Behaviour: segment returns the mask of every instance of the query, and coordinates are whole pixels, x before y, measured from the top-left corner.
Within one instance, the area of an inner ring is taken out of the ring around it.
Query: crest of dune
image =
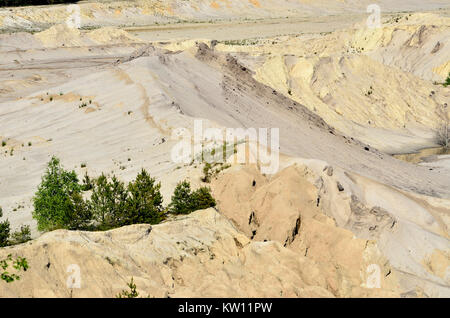
[[[81,38],[81,32],[75,28],[71,28],[64,24],[59,24],[61,25],[56,25],[44,31],[35,34],[34,36],[45,46],[49,47],[70,46],[80,46],[84,43]]]
[[[67,26],[67,24],[58,24],[44,31],[34,34],[34,37],[41,42],[44,47],[69,47],[91,45],[111,44],[128,43],[138,43],[142,41],[123,30],[121,30],[111,27],[102,28],[83,33],[78,29]]]

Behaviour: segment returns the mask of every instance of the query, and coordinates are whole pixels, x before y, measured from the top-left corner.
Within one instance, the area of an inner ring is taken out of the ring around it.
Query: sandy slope
[[[391,185],[421,193],[448,197],[448,171],[414,166],[389,157],[372,149],[368,151],[354,139],[358,135],[341,136],[305,107],[257,82],[249,70],[243,71],[234,59],[220,52],[212,51],[203,45],[198,55],[195,50],[171,54],[135,47],[136,53],[129,55],[130,47],[115,46],[94,47],[90,51],[79,48],[64,48],[41,51],[30,50],[20,54],[22,58],[18,65],[15,60],[18,53],[9,51],[3,65],[3,89],[14,89],[1,107],[2,139],[10,139],[3,155],[1,194],[8,201],[2,204],[9,208],[30,196],[38,183],[44,165],[51,154],[60,155],[68,167],[78,167],[83,162],[88,163],[88,170],[94,174],[104,171],[113,171],[130,179],[133,173],[143,165],[158,175],[177,166],[169,160],[170,143],[169,139],[172,129],[180,127],[191,127],[193,117],[205,118],[225,127],[279,127],[281,131],[281,151],[290,155],[308,158],[319,158]],[[9,81],[16,75],[15,69],[29,75],[50,73],[48,79],[36,80],[39,84],[30,86],[27,80],[17,80],[13,86]],[[126,162],[132,158],[130,171],[122,172],[118,168]],[[42,86],[57,82],[61,83],[42,91]],[[84,109],[79,108],[83,101],[90,104]],[[121,59],[125,62],[114,65],[110,63]],[[67,63],[74,66],[74,70],[67,70]],[[129,138],[128,131],[133,131],[134,138]],[[12,95],[19,99],[11,103]],[[10,156],[10,151],[14,146],[14,156]],[[30,140],[34,147],[26,147]],[[165,150],[152,151],[154,147]],[[153,153],[151,160],[146,153]],[[17,174],[20,169],[23,178]]]
[[[263,176],[253,167],[234,166],[211,184],[219,203],[219,214],[211,210],[199,212],[185,219],[155,226],[149,235],[147,226],[134,226],[105,233],[51,232],[31,243],[0,251],[1,256],[9,251],[29,257],[31,268],[14,288],[0,290],[8,296],[70,296],[64,285],[67,262],[85,261],[86,285],[72,296],[114,296],[133,275],[144,294],[190,296],[448,296],[450,170],[446,158],[417,165],[398,160],[388,155],[434,145],[435,106],[448,102],[450,91],[432,82],[443,79],[449,67],[448,18],[441,12],[423,14],[399,14],[399,20],[385,22],[382,29],[372,31],[356,26],[342,30],[340,22],[332,25],[332,32],[285,36],[275,32],[268,38],[234,42],[212,41],[210,30],[205,30],[206,40],[175,41],[150,43],[113,27],[83,32],[58,25],[39,33],[0,34],[0,139],[8,142],[0,153],[0,205],[14,228],[31,223],[34,236],[40,236],[31,217],[31,198],[51,155],[60,157],[65,167],[95,176],[103,172],[112,173],[129,182],[143,166],[161,181],[166,205],[177,182],[188,177],[195,187],[199,185],[202,165],[173,163],[170,153],[177,140],[170,139],[173,130],[183,127],[192,130],[194,118],[202,118],[206,127],[279,127],[283,171],[274,176]],[[232,8],[213,8],[204,0],[194,15],[191,4],[174,8],[154,6],[154,2],[139,2],[150,7],[149,17],[206,18],[224,18],[239,11],[254,17],[276,17],[272,1],[248,2]],[[110,9],[90,3],[82,4],[85,15],[102,24],[119,23],[126,17],[138,21],[139,14],[125,3],[112,3]],[[43,9],[13,9],[14,16],[48,25],[64,18],[64,5]],[[320,2],[285,2],[294,7],[293,15],[305,14],[304,7],[323,13],[342,10],[343,4],[332,1]],[[379,264],[384,277],[382,291],[364,288],[369,264]],[[0,11],[0,25],[11,29],[15,24],[8,12]],[[279,259],[283,267],[275,270],[274,259]],[[214,236],[215,231],[227,233],[224,237]],[[154,238],[162,248],[151,247]],[[403,7],[399,0],[391,8]],[[361,13],[362,4],[352,8]],[[410,10],[420,2],[410,2]],[[278,3],[280,13],[287,9]],[[31,280],[33,288],[24,288]],[[248,24],[241,27],[245,35]],[[440,5],[438,0],[427,5]],[[262,29],[269,20],[261,21]]]
[[[0,295],[8,297],[115,297],[133,277],[141,296],[166,297],[333,297],[333,284],[337,277],[345,280],[349,274],[328,269],[321,264],[288,249],[277,242],[253,242],[237,231],[227,219],[214,210],[197,211],[189,216],[156,226],[138,225],[101,233],[58,231],[45,234],[36,241],[0,251],[0,259],[10,253],[23,256],[30,260],[30,269],[21,276],[21,280],[8,285],[0,283]],[[382,289],[370,289],[361,287],[354,280],[349,280],[347,288],[343,293],[347,296],[375,296],[392,297],[399,296],[395,280],[391,277],[382,279]],[[66,283],[70,278],[67,269],[72,264],[79,265],[81,289],[68,289]],[[378,261],[382,267],[382,258],[376,256],[376,246],[367,255],[375,255],[364,262]],[[365,280],[364,272],[356,281]]]
[[[449,277],[445,270],[450,264],[448,250],[448,233],[450,206],[448,201],[437,201],[430,198],[396,190],[355,174],[340,169],[318,160],[290,160],[286,162],[287,167],[271,178],[263,177],[256,167],[236,167],[225,172],[213,184],[214,195],[218,198],[218,209],[231,220],[250,238],[257,241],[272,240],[278,241],[293,250],[331,268],[336,267],[351,275],[343,279],[337,279],[334,283],[335,292],[345,292],[348,279],[359,281],[358,269],[364,271],[363,259],[367,259],[368,249],[373,242],[377,242],[377,247],[388,260],[392,267],[382,269],[384,275],[389,276],[391,270],[399,277],[402,290],[406,293],[412,291],[434,297],[449,297]]]
[[[328,123],[348,135],[353,136],[381,150],[391,153],[409,151],[434,145],[434,130],[438,122],[436,108],[447,103],[450,98],[449,89],[433,83],[443,81],[450,71],[450,48],[443,44],[449,42],[450,30],[450,19],[434,14],[398,14],[399,20],[386,22],[381,29],[372,30],[360,25],[353,28],[334,32],[323,36],[309,35],[261,40],[255,45],[246,44],[231,46],[221,44],[217,45],[216,50],[234,53],[244,63],[255,72],[254,78],[306,106],[312,111],[319,115]]]

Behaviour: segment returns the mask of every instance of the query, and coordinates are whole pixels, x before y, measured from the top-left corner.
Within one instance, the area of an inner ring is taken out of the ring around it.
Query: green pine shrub
[[[193,205],[192,202],[192,193],[190,183],[186,181],[181,181],[176,187],[173,194],[171,202],[169,206],[169,212],[173,214],[188,214],[192,212]]]
[[[191,197],[192,205],[194,211],[199,210],[201,210],[216,206],[216,202],[211,193],[210,188],[204,187],[202,187],[197,190],[193,192]]]
[[[10,228],[10,224],[8,220],[4,220],[6,221],[0,222],[0,247],[4,247],[9,245]]]
[[[156,224],[164,220],[164,210],[162,205],[163,199],[160,191],[161,185],[160,183],[156,183],[156,180],[149,175],[143,168],[133,182],[129,183],[128,188],[129,197],[128,197],[126,205],[126,221],[125,225],[143,223]]]
[[[126,223],[126,219],[125,212],[128,195],[125,185],[114,176],[110,180],[103,174],[94,181],[91,199],[88,203],[89,209],[92,211],[93,217],[97,225],[97,229],[105,230],[125,225]]]
[[[176,215],[181,214],[188,214],[195,211],[205,209],[216,206],[216,202],[210,192],[210,188],[204,187],[200,188],[192,193],[190,183],[186,181],[181,181],[176,187],[173,194],[171,202],[169,206],[169,212]]]

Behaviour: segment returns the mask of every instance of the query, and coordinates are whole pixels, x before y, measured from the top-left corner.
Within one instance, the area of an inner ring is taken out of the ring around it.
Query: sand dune
[[[14,230],[24,224],[31,225],[34,241],[0,250],[0,259],[10,253],[27,257],[31,266],[20,281],[8,286],[0,284],[1,297],[112,297],[122,290],[133,276],[142,295],[166,297],[449,297],[449,257],[450,169],[448,155],[436,155],[419,164],[402,161],[390,156],[436,145],[437,107],[449,102],[450,88],[441,85],[450,70],[449,19],[445,1],[379,1],[385,13],[381,29],[368,29],[365,24],[367,1],[197,1],[84,2],[80,4],[84,29],[73,29],[63,24],[68,14],[65,6],[32,7],[0,9],[0,81],[0,140],[5,141],[0,153],[0,205]],[[154,226],[136,225],[105,232],[58,231],[41,234],[31,216],[32,199],[50,156],[57,155],[66,168],[95,177],[105,171],[129,182],[142,167],[161,182],[165,206],[169,203],[175,185],[182,179],[190,180],[194,189],[201,185],[211,186],[219,206]],[[193,133],[195,120],[202,119],[204,127],[229,128],[280,128],[280,171],[273,175],[264,174],[254,165],[234,163],[206,184],[201,181],[203,164],[173,162],[171,153],[178,140],[171,135],[181,127]],[[69,264],[80,264],[83,288],[70,291],[65,284]],[[368,286],[371,265],[380,270],[381,289]]]
[[[323,265],[286,248],[277,242],[253,242],[237,231],[225,217],[211,209],[197,212],[178,220],[151,227],[147,225],[132,226],[102,233],[56,231],[45,235],[31,243],[0,251],[2,256],[11,252],[30,258],[30,270],[23,274],[21,280],[9,286],[0,285],[1,296],[42,297],[113,297],[123,290],[132,277],[143,297],[234,297],[326,297],[335,297],[331,291],[337,275],[332,269],[324,269]],[[383,279],[383,290],[362,288],[353,281],[348,281],[347,295],[395,297],[399,295],[394,281]],[[81,288],[70,291],[66,286],[67,267],[79,263]],[[346,279],[346,273],[339,273],[340,278]]]

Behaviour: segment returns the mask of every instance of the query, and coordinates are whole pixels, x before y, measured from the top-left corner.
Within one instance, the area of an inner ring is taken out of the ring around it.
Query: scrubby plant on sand
[[[4,259],[0,259],[0,280],[10,283],[21,278],[17,273],[11,273],[8,269],[11,263],[16,272],[20,272],[21,270],[25,271],[29,268],[26,258],[17,257],[14,261],[11,254]],[[10,234],[10,225],[8,220],[0,223],[0,247],[4,247],[10,245],[11,241],[9,240]],[[30,234],[29,227],[22,227],[22,232],[26,234]],[[2,209],[0,207],[0,217],[4,216],[3,215]],[[14,234],[13,237],[14,240]]]
[[[205,164],[203,170],[203,176],[201,180],[206,183],[210,183],[212,179],[216,176],[222,171],[232,166],[226,162],[228,158],[233,154],[237,154],[237,143],[231,144],[224,142],[220,147],[204,150],[202,153],[202,160]]]
[[[130,283],[127,283],[127,287],[128,286],[130,290],[123,290],[115,297],[118,298],[138,298],[139,294],[136,289],[137,288],[136,283],[135,285],[132,277]]]
[[[19,231],[11,233],[9,220],[4,220],[6,221],[0,222],[0,247],[4,247],[12,245],[20,244],[31,240],[31,230],[29,225],[22,225]],[[0,206],[0,217],[3,217],[3,212]]]
[[[82,182],[82,191],[89,191],[93,189],[93,183],[91,179],[87,173],[86,171]]]
[[[204,187],[202,187],[192,193],[191,198],[193,211],[210,208],[210,207],[214,207],[216,206],[216,202],[211,193],[210,188]]]
[[[20,257],[18,257],[13,260],[12,256],[13,255],[9,254],[6,259],[4,259],[0,260],[0,280],[2,280],[7,283],[10,283],[16,280],[20,280],[20,276],[19,275],[15,273],[11,273],[8,269],[12,262],[12,267],[14,268],[16,272],[25,271],[29,268],[29,266],[26,258]]]
[[[230,164],[220,163],[215,163],[209,164],[211,163],[205,163],[203,170],[203,176],[201,180],[206,183],[210,183],[212,179],[216,176],[222,171],[232,166]]]

